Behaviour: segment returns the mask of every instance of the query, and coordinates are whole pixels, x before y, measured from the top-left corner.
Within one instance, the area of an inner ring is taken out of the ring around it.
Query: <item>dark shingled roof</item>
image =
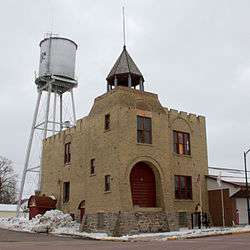
[[[118,81],[118,85],[119,83],[119,79],[120,77],[124,77],[130,75],[132,79],[132,84],[135,85],[139,84],[139,80],[142,79],[142,81],[144,81],[143,76],[139,69],[136,65],[133,60],[129,54],[126,49],[126,46],[124,46],[122,52],[108,75],[106,79],[109,83],[113,85],[115,77],[117,77]]]

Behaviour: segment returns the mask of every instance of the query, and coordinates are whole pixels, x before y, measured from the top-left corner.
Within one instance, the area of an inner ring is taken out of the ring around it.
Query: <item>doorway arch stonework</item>
[[[132,200],[133,206],[144,207],[156,207],[156,186],[155,175],[153,171],[149,165],[143,162],[138,162],[132,169],[130,173],[130,184]]]
[[[135,158],[133,161],[132,160],[129,164],[125,172],[125,179],[127,182],[129,186],[130,198],[131,198],[130,203],[133,209],[140,207],[135,205],[137,204],[133,204],[133,199],[131,187],[131,179],[130,181],[131,172],[136,165],[140,163],[141,163],[149,167],[154,174],[155,182],[155,203],[154,207],[160,208],[164,210],[165,206],[164,193],[164,175],[162,170],[158,162],[151,157],[149,156],[143,156]]]

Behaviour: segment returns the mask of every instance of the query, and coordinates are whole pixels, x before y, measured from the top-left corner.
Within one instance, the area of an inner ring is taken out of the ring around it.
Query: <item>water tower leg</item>
[[[72,105],[73,113],[74,125],[76,125],[76,117],[75,106],[73,93],[73,89],[71,89],[71,95]]]
[[[62,94],[59,95],[60,99],[60,130],[61,132],[63,128],[62,119],[63,121],[62,112],[62,105],[63,103]]]
[[[26,176],[29,162],[31,150],[34,134],[37,118],[40,102],[42,94],[42,91],[39,91],[38,94],[37,101],[34,113],[32,125],[29,139],[26,151],[25,162],[22,177],[20,190],[18,200],[17,212],[16,214],[18,217],[20,209],[22,198]]]
[[[50,103],[50,99],[52,87],[52,85],[53,84],[49,83],[48,90],[47,98],[46,109],[45,117],[44,128],[44,132],[43,139],[46,139],[47,135],[48,123],[49,111]]]
[[[55,125],[56,119],[56,110],[57,98],[57,94],[55,91],[54,95],[54,99],[53,112],[53,136],[55,133],[55,127],[56,123]]]

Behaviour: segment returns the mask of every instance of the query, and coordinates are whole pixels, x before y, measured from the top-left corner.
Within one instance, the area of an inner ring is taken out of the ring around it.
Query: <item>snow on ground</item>
[[[14,217],[0,217],[0,228],[8,229],[10,230],[39,233],[50,233],[60,235],[73,235],[81,237],[86,237],[96,239],[101,239],[109,236],[105,233],[87,233],[79,231],[80,224],[75,221],[73,221],[71,216],[62,212],[58,210],[47,211],[44,215],[38,215],[30,221],[28,218],[28,216],[24,217],[23,216],[18,218]]]
[[[214,228],[202,229],[203,230],[197,229],[190,230],[188,229],[183,229],[179,231],[166,232],[158,233],[147,233],[132,235],[128,235],[120,237],[112,237],[105,233],[88,233],[79,231],[80,224],[72,220],[71,216],[62,212],[58,210],[53,210],[46,212],[43,216],[39,215],[32,219],[33,220],[28,220],[28,216],[19,218],[13,217],[7,217],[9,218],[0,217],[0,228],[3,228],[11,230],[38,233],[50,233],[58,235],[62,235],[75,236],[85,238],[108,240],[127,241],[137,241],[160,240],[167,240],[180,239],[200,237],[225,234],[245,232],[250,232],[250,226],[245,226],[222,228],[218,227]]]

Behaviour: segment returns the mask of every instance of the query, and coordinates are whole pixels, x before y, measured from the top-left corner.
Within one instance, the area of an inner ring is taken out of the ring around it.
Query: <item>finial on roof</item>
[[[125,8],[123,5],[122,9],[123,21],[123,42],[125,48],[126,46],[126,30],[125,15]]]
[[[109,92],[112,88],[112,86],[116,87],[117,86],[121,86],[132,87],[136,88],[137,85],[139,85],[140,90],[144,92],[144,85],[143,87],[144,79],[142,74],[127,51],[126,46],[126,33],[125,12],[125,8],[123,5],[122,9],[123,23],[123,48],[122,52],[115,63],[111,70],[106,79],[107,81],[107,89]]]

